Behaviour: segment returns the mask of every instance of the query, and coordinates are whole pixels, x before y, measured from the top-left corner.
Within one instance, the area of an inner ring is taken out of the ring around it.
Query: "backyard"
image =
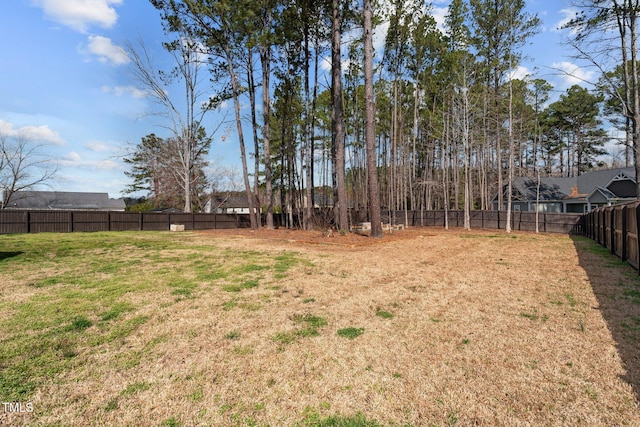
[[[0,235],[0,425],[267,426],[632,425],[640,425],[638,398],[640,391],[640,281],[637,272],[586,238],[557,234],[428,228],[411,228],[377,240],[361,236],[280,230],[271,231],[133,232]]]

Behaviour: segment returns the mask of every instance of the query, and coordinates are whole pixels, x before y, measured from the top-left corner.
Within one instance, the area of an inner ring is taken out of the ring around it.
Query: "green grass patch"
[[[305,417],[303,421],[298,424],[299,426],[328,427],[382,427],[382,424],[374,420],[368,419],[361,412],[351,416],[337,415],[321,416],[317,411],[308,409],[305,412]]]
[[[354,339],[363,334],[364,332],[364,328],[347,327],[349,328],[345,328],[337,330],[337,335],[346,338],[350,339]]]
[[[100,316],[100,320],[103,322],[106,322],[117,319],[120,315],[133,309],[132,305],[128,303],[124,302],[118,302],[113,305],[113,307],[108,311],[103,312]]]
[[[72,330],[81,331],[90,327],[94,324],[84,316],[78,316],[71,322],[70,329]]]
[[[182,422],[181,422],[174,417],[172,417],[170,418],[165,420],[159,425],[162,427],[180,427],[183,425]]]
[[[151,388],[152,384],[148,382],[144,381],[136,382],[127,385],[120,393],[121,396],[126,396],[133,395]]]
[[[575,307],[577,303],[574,296],[571,294],[565,294],[565,297],[570,307]]]
[[[393,315],[392,313],[379,309],[380,308],[376,309],[376,316],[380,317],[384,319],[390,319],[394,317],[394,313]]]
[[[534,321],[539,319],[539,317],[537,314],[531,313],[521,312],[523,313],[520,313],[521,316]]]
[[[307,313],[303,315],[297,314],[292,316],[292,320],[296,323],[300,324],[303,323],[307,325],[307,327],[314,328],[319,328],[327,325],[327,322],[325,318]]]
[[[622,293],[624,299],[630,300],[633,304],[638,305],[640,305],[640,290],[636,289],[624,289]]]
[[[235,340],[239,339],[241,335],[239,331],[235,330],[233,331],[231,331],[223,336],[225,337],[223,338],[231,340]]]
[[[325,318],[307,313],[303,315],[299,314],[293,315],[290,319],[296,324],[302,326],[292,331],[279,332],[274,335],[272,340],[282,345],[290,344],[296,341],[300,338],[320,336],[320,333],[318,329],[327,325],[327,322]]]

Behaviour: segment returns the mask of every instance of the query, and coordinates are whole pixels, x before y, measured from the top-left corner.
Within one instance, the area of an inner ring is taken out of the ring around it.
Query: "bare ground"
[[[161,301],[147,307],[150,318],[120,349],[107,348],[90,355],[92,362],[64,375],[40,390],[32,403],[50,408],[44,416],[12,415],[6,422],[40,425],[157,425],[170,418],[185,425],[296,425],[315,416],[362,414],[384,425],[600,425],[605,426],[640,425],[638,394],[640,364],[637,351],[640,302],[623,295],[638,283],[632,268],[608,262],[587,249],[587,242],[564,235],[430,229],[410,229],[375,239],[355,235],[326,237],[325,233],[278,230],[184,233],[195,242],[214,239],[219,246],[273,253],[295,252],[310,262],[295,267],[287,276],[235,296],[217,289],[164,308]],[[273,339],[276,334],[296,330],[295,316],[307,314],[324,317],[328,325],[319,328],[319,336],[302,337],[286,345]],[[352,340],[338,336],[336,330],[349,327],[364,328],[364,334]],[[390,319],[375,314],[380,310],[394,315]],[[236,297],[233,308],[225,310],[225,303]],[[139,364],[130,362],[138,354]]]

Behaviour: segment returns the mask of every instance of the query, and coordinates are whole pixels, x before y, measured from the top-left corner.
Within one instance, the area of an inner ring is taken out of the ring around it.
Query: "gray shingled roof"
[[[61,192],[49,191],[20,191],[13,194],[6,208],[23,209],[76,209],[99,210],[124,210],[125,204],[122,199],[110,199],[108,193]]]
[[[631,167],[629,168],[621,168],[593,171],[587,172],[577,177],[542,177],[540,188],[540,200],[547,201],[556,201],[568,199],[574,192],[574,188],[577,188],[578,197],[583,198],[595,191],[599,189],[604,196],[611,199],[619,197],[606,188],[617,175],[621,174],[635,180],[635,169]],[[536,200],[536,196],[537,178],[516,178],[513,183],[513,192],[515,200],[524,200],[531,201]]]
[[[548,177],[544,177],[540,179],[540,200],[548,201],[564,199],[572,193],[572,188],[576,186],[576,178]],[[537,179],[533,178],[516,178],[513,183],[514,195],[517,200],[536,200],[537,186]]]
[[[600,170],[587,172],[577,177],[578,193],[583,194],[589,194],[597,188],[600,187],[606,187],[617,175],[621,173],[635,180],[635,170],[632,166],[628,168],[620,168]]]

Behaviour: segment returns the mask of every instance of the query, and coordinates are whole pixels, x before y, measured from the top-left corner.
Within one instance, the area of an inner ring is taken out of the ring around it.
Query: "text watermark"
[[[0,411],[4,413],[29,413],[33,412],[33,402],[0,402]]]

